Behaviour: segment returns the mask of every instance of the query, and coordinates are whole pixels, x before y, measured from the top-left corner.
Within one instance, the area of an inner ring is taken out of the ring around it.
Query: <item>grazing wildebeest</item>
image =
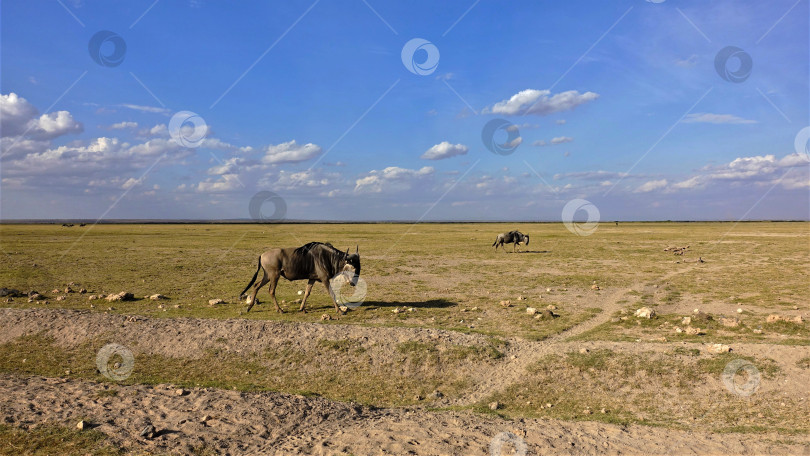
[[[307,285],[299,311],[304,311],[306,302],[313,285],[316,281],[324,284],[335,306],[336,312],[341,313],[329,281],[339,275],[343,275],[352,286],[356,286],[361,269],[359,251],[357,246],[355,254],[349,254],[348,248],[345,253],[335,248],[329,243],[311,242],[297,248],[276,248],[263,253],[259,258],[257,270],[250,282],[240,295],[240,299],[244,298],[248,289],[253,285],[253,290],[248,301],[247,312],[253,307],[258,292],[265,284],[270,283],[269,291],[278,312],[284,312],[279,306],[274,293],[280,276],[290,281],[301,280],[308,280]],[[263,278],[255,284],[259,271],[263,271]]]
[[[504,244],[513,243],[513,253],[516,247],[520,244],[528,245],[530,240],[528,235],[523,234],[516,230],[506,233],[502,233],[498,235],[495,241],[492,246],[495,247],[496,252],[499,246],[502,246],[505,252],[505,248]]]

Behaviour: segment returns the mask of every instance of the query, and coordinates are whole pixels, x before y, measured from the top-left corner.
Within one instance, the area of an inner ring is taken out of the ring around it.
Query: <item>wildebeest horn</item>
[[[356,254],[359,254],[359,247],[356,243]]]
[[[346,254],[348,257],[349,253],[349,248],[347,248]]]

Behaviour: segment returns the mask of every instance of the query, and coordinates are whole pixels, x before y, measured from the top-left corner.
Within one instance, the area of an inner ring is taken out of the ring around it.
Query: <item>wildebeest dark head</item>
[[[343,271],[352,286],[356,286],[360,274],[361,268],[359,250],[359,246],[356,246],[356,252],[350,255],[348,248],[346,252],[344,271]]]

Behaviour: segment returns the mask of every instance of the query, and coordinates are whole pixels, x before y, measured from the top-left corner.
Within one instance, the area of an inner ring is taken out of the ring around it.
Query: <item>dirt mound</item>
[[[0,413],[4,422],[25,428],[48,422],[74,426],[81,418],[125,448],[185,454],[206,449],[222,454],[390,454],[447,455],[488,454],[493,439],[502,432],[511,432],[525,442],[531,454],[593,454],[598,453],[653,454],[799,454],[807,448],[800,445],[772,444],[747,435],[725,434],[719,435],[697,434],[638,426],[623,427],[596,423],[571,423],[529,419],[510,421],[459,412],[430,412],[418,409],[378,409],[308,397],[277,393],[244,393],[215,389],[192,389],[182,396],[175,395],[173,386],[113,386],[86,381],[1,375],[0,380]],[[156,427],[157,437],[148,440],[138,435],[147,423]],[[117,391],[115,395],[102,393],[111,389]]]

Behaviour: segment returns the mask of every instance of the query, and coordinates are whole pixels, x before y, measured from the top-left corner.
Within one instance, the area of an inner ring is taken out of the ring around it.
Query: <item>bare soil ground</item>
[[[394,454],[447,455],[486,454],[494,437],[503,431],[518,435],[535,454],[801,454],[810,448],[810,441],[805,434],[788,438],[775,432],[753,434],[692,432],[656,427],[589,422],[571,422],[533,418],[508,419],[451,409],[435,410],[448,402],[468,403],[520,380],[527,366],[546,354],[584,348],[591,350],[618,348],[631,353],[668,350],[664,344],[631,344],[616,342],[573,343],[553,339],[540,342],[514,341],[498,363],[477,366],[472,393],[447,401],[445,397],[423,407],[380,408],[285,393],[231,391],[219,388],[190,388],[178,397],[175,385],[118,384],[80,379],[3,374],[0,378],[0,417],[5,423],[28,429],[49,422],[72,426],[82,418],[126,449],[185,454],[209,451],[219,454]],[[336,338],[359,340],[371,347],[382,343],[380,354],[397,352],[393,347],[399,341],[418,341],[485,346],[486,336],[417,328],[385,328],[232,320],[132,318],[79,311],[36,309],[0,309],[0,344],[35,334],[51,337],[60,347],[79,347],[103,333],[115,332],[120,343],[135,345],[137,354],[155,354],[184,359],[198,358],[214,345],[223,344],[226,350],[236,352],[259,352],[286,341],[318,351],[318,340]],[[787,390],[791,395],[803,395],[810,380],[807,370],[794,365],[807,352],[801,347],[768,347],[757,344],[734,346],[743,355],[759,356],[766,353],[778,360],[792,381]],[[150,422],[160,432],[156,439],[140,438],[138,433]],[[215,342],[230,334],[228,341]]]

